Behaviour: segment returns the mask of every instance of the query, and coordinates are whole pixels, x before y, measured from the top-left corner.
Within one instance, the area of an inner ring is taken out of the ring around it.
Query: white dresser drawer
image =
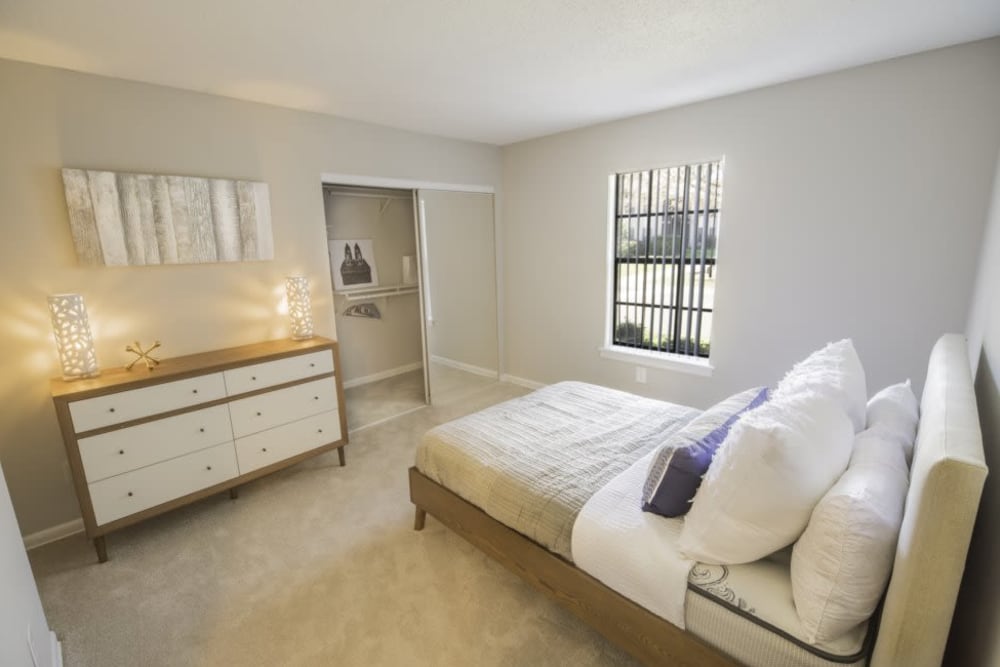
[[[239,476],[233,443],[225,443],[217,446],[99,481],[88,485],[97,525],[102,525]]]
[[[234,435],[238,438],[325,411],[337,408],[336,385],[331,377],[322,379],[233,401],[229,405],[232,421]]]
[[[335,409],[242,438],[235,441],[240,474],[245,474],[323,445],[337,441],[341,438],[339,412]]]
[[[230,396],[236,395],[293,381],[333,372],[334,368],[332,352],[328,350],[319,351],[232,369],[224,371],[226,385]]]
[[[226,404],[195,411],[85,438],[79,440],[80,453],[87,482],[92,482],[173,458],[233,439],[229,413]]]
[[[75,431],[79,433],[222,398],[226,396],[224,379],[220,372],[126,391],[68,403]]]

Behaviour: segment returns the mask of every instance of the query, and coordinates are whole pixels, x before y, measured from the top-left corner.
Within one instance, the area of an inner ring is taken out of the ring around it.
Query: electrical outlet
[[[635,381],[638,383],[646,383],[647,378],[646,373],[646,367],[637,366],[635,369]]]

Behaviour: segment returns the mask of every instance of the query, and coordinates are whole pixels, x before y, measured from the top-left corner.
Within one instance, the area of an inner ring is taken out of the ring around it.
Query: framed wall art
[[[377,287],[379,283],[372,239],[352,239],[348,240],[329,240],[329,249],[335,291],[347,291],[364,288]]]
[[[125,266],[252,261],[274,259],[268,185],[261,182],[212,178],[126,173],[78,169],[62,169],[63,178],[72,236],[79,261],[86,265]]]

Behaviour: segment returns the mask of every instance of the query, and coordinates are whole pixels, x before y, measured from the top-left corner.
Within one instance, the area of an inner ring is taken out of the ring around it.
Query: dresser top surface
[[[216,372],[252,363],[262,362],[296,354],[334,348],[336,341],[317,336],[306,340],[298,341],[283,339],[262,342],[165,359],[151,371],[141,364],[136,364],[130,371],[121,366],[104,369],[98,377],[68,381],[58,378],[50,380],[52,397],[73,400],[120,390],[152,385],[171,380],[212,372]]]

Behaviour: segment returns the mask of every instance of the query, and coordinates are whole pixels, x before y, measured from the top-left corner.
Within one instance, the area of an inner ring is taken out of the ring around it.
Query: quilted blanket
[[[581,382],[562,382],[434,428],[423,437],[417,450],[416,467],[425,475],[475,505],[499,521],[572,562],[571,539],[574,522],[582,507],[597,491],[698,414],[694,409]]]

